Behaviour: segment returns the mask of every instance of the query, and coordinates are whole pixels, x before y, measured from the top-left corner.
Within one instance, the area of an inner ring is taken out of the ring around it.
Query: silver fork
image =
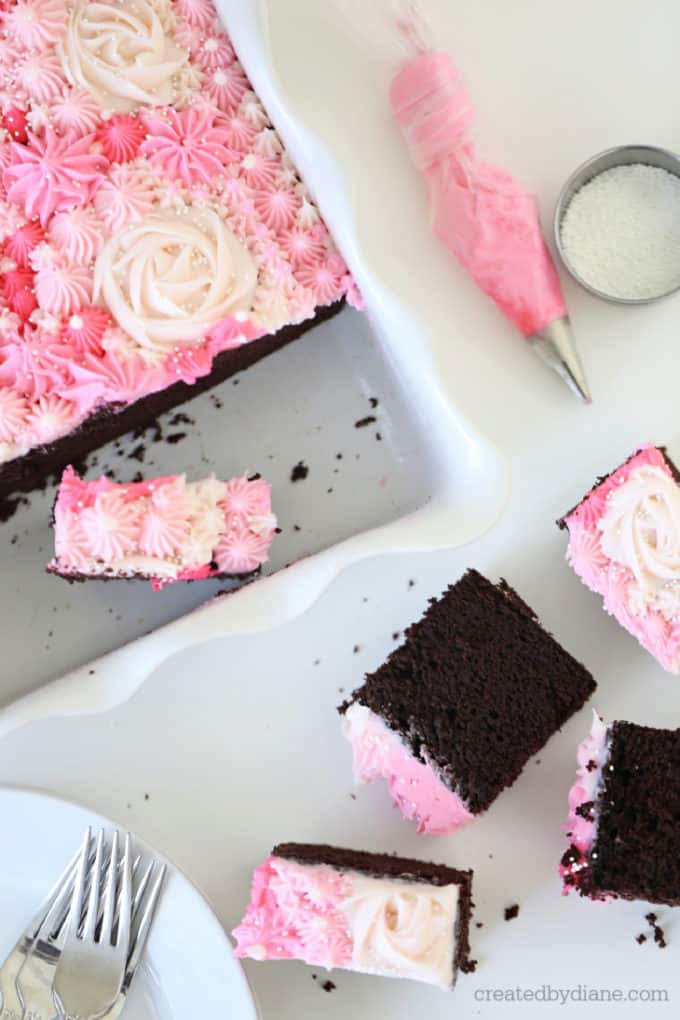
[[[119,832],[115,829],[112,839],[110,857],[105,880],[103,863],[105,848],[103,830],[98,833],[94,862],[89,877],[89,894],[84,913],[91,834],[87,833],[75,882],[65,939],[54,977],[53,990],[54,1003],[61,1017],[78,1017],[84,1020],[96,1020],[106,1014],[118,998],[124,980],[130,941],[132,903],[132,868],[130,835],[126,833],[121,860]]]
[[[80,855],[76,855],[65,869],[49,893],[41,906],[0,967],[0,1017],[4,1020],[20,1020],[23,1013],[23,1006],[17,991],[17,979],[28,954],[32,951],[34,943],[49,912],[59,903],[58,910],[63,910],[70,900]]]
[[[103,1020],[117,1020],[125,1005],[127,997],[136,974],[146,946],[167,869],[165,864],[159,865],[155,858],[149,862],[135,893],[132,911],[132,923],[131,946],[122,987],[116,1001]]]

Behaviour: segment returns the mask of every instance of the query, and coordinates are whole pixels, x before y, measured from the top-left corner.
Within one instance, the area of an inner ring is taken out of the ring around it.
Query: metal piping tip
[[[577,350],[568,315],[555,320],[528,338],[537,354],[558,374],[562,377],[571,390],[585,402],[590,403],[592,399],[579,354]]]

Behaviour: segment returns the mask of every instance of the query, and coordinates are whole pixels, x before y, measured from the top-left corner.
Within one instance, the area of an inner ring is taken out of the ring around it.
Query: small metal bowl
[[[633,164],[643,164],[660,168],[680,177],[680,156],[669,150],[653,146],[639,145],[625,145],[608,149],[594,156],[578,167],[565,183],[558,197],[554,217],[554,232],[557,249],[565,267],[574,279],[589,292],[605,300],[620,304],[639,305],[652,303],[678,292],[680,288],[680,278],[676,285],[660,294],[643,298],[623,298],[606,293],[590,285],[575,269],[563,247],[561,235],[562,223],[568,207],[576,193],[586,184],[601,173],[615,167]]]

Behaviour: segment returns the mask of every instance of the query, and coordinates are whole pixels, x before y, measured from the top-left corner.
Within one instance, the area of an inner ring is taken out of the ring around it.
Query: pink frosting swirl
[[[148,115],[143,118],[148,138],[142,143],[140,152],[147,157],[152,166],[170,177],[180,179],[185,185],[210,184],[214,176],[223,172],[225,167],[233,159],[227,144],[226,134],[216,120],[216,112],[207,107],[202,108],[190,107],[180,112],[168,108],[163,118]]]
[[[292,861],[271,856],[254,872],[250,903],[241,924],[232,932],[237,944],[234,955],[258,960],[271,959],[299,959],[309,964],[328,967],[350,965],[352,957],[352,941],[344,918],[339,908],[349,891],[349,882],[331,868],[321,865],[314,867],[299,865]]]
[[[85,206],[60,213],[52,217],[48,230],[48,236],[51,243],[69,264],[86,266],[93,261],[103,245],[101,224],[93,206]]]
[[[15,40],[22,47],[29,50],[43,49],[56,43],[60,38],[64,30],[67,16],[65,4],[59,0],[18,0],[18,2],[6,8],[2,16],[4,31],[8,38]]]
[[[187,532],[188,526],[184,478],[177,478],[156,488],[151,497],[149,506],[143,518],[139,542],[141,550],[151,556],[161,558],[175,556],[180,549]]]
[[[92,506],[84,509],[80,516],[82,528],[94,556],[106,561],[120,559],[135,548],[138,539],[140,511],[140,506],[127,502],[119,491],[100,492],[96,497]]]
[[[6,443],[12,443],[25,428],[29,415],[29,405],[25,398],[14,390],[7,387],[0,387],[0,441]]]
[[[41,138],[30,134],[28,146],[12,143],[12,163],[3,173],[9,199],[22,207],[29,218],[39,217],[43,228],[54,212],[85,204],[100,181],[108,165],[104,157],[91,151],[94,135],[88,135],[79,139],[63,138],[48,128]]]
[[[569,531],[567,558],[574,571],[590,589],[602,596],[605,608],[670,672],[680,673],[680,649],[676,624],[680,606],[680,578],[677,574],[679,514],[672,528],[673,512],[680,504],[676,483],[660,449],[647,444],[597,486],[565,520]],[[664,555],[669,562],[654,570],[648,565]],[[637,547],[630,536],[637,536]]]

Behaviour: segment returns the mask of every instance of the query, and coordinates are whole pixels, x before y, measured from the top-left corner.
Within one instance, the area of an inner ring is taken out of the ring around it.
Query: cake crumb
[[[370,405],[372,409],[374,409],[378,406],[379,402],[378,398],[374,397],[370,397],[369,400]]]
[[[644,916],[652,929],[654,941],[660,949],[666,948],[668,944],[665,938],[665,933],[661,926],[657,923],[658,919],[656,914],[652,912]]]
[[[177,412],[171,417],[169,424],[174,427],[184,424],[192,426],[195,425],[195,421],[184,412]]]
[[[476,928],[481,929],[483,926],[483,922],[479,921],[477,921],[476,924]]]
[[[337,986],[330,980],[326,980],[321,986],[325,992],[329,993],[335,990]]]
[[[504,914],[504,918],[506,922],[516,918],[519,914],[519,909],[520,909],[518,904],[514,904],[509,907],[505,908]]]
[[[368,415],[363,418],[358,420],[354,423],[354,427],[358,429],[366,427],[371,424],[375,423],[377,420],[374,415]]]
[[[641,933],[635,937],[635,941],[639,944],[641,945],[647,941],[647,936],[643,933]]]
[[[408,589],[412,589],[415,585],[416,583],[415,579],[410,578],[408,582]]]
[[[337,460],[341,460],[343,459],[343,455],[341,452],[337,452],[339,453],[336,453],[336,458]]]
[[[295,532],[299,532],[301,531],[301,527],[297,524],[295,524],[294,526],[293,524],[293,529]]]
[[[171,445],[174,445],[185,439],[187,436],[187,432],[178,432],[167,435],[166,442]]]
[[[309,467],[301,460],[292,469],[290,477],[290,481],[294,483],[307,478],[309,473]]]
[[[357,654],[361,650],[361,646],[357,644],[356,643],[353,647],[353,654]]]
[[[382,436],[380,432],[376,432],[375,437],[377,441],[382,441]]]
[[[352,793],[350,793],[349,796],[352,800],[356,801],[356,794]]]
[[[400,631],[396,631],[392,633],[392,640],[396,641],[400,639],[401,633]]]
[[[460,969],[464,974],[470,974],[475,972],[477,967],[478,961],[475,959],[468,959],[461,964]]]

